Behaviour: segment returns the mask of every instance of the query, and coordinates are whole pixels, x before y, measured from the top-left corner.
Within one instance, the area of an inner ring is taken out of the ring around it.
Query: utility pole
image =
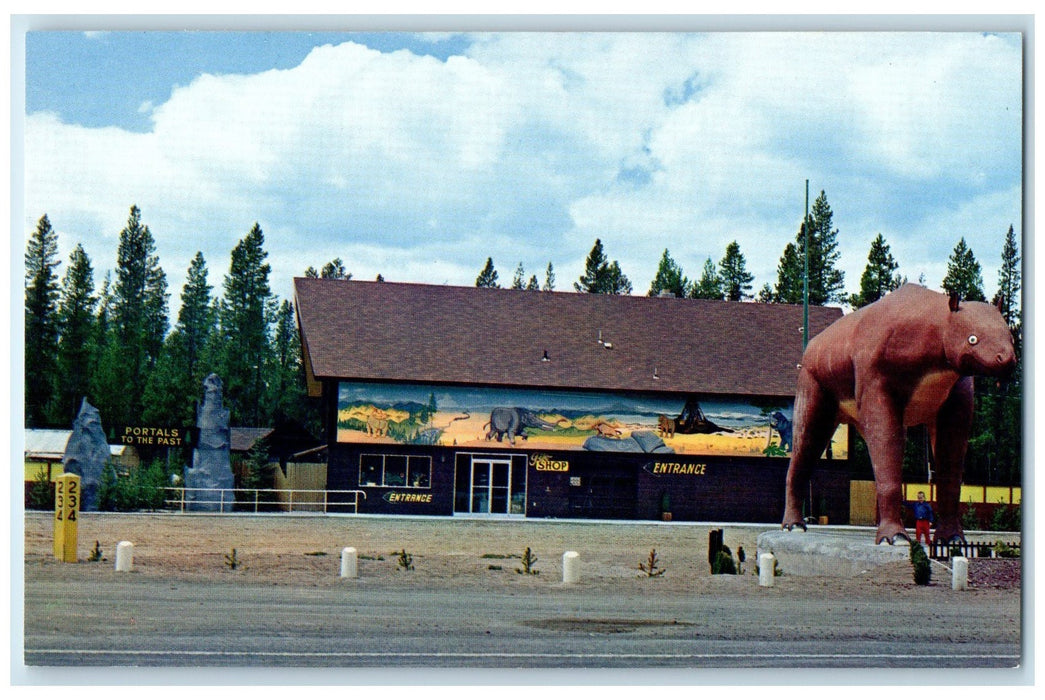
[[[802,225],[802,229],[804,237],[804,264],[803,287],[803,351],[808,344],[809,334],[808,325],[809,327],[809,233],[808,229],[809,191],[809,179],[805,180],[805,212]]]

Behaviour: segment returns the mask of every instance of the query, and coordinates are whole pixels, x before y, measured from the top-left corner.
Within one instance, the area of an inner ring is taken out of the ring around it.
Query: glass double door
[[[525,511],[525,469],[524,462],[514,469],[511,458],[496,458],[473,456],[458,463],[455,502],[455,511],[476,514],[505,515],[522,515]]]

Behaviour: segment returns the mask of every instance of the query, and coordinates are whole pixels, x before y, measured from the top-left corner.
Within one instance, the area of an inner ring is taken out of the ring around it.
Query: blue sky
[[[97,283],[115,261],[117,236],[135,203],[152,231],[171,289],[171,316],[176,316],[186,269],[197,250],[203,251],[218,294],[231,249],[257,221],[265,232],[274,292],[289,298],[292,277],[339,256],[356,279],[471,285],[489,256],[506,285],[518,264],[540,279],[551,261],[560,291],[571,290],[597,237],[643,295],[666,248],[692,279],[707,260],[720,261],[729,242],[737,240],[758,287],[774,283],[780,254],[799,228],[807,178],[813,199],[823,189],[834,213],[847,291],[856,292],[872,238],[882,233],[906,276],[938,289],[951,251],[963,236],[983,266],[986,292],[992,295],[1005,232],[1011,224],[1022,235],[1022,40],[1019,34],[964,32],[503,33],[103,32],[31,32],[26,38],[24,233],[27,238],[45,212],[59,235],[62,260],[81,242],[94,263]]]

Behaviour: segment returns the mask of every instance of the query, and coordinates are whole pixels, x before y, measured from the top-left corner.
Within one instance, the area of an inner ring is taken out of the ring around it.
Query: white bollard
[[[353,547],[346,547],[342,550],[341,557],[341,567],[340,576],[343,578],[358,578],[358,567],[357,550]]]
[[[776,559],[772,553],[764,553],[759,556],[759,586],[769,587],[773,586]]]
[[[580,579],[580,563],[579,554],[574,551],[566,551],[563,556],[563,584],[569,584],[578,583]]]
[[[128,541],[120,541],[117,546],[115,561],[115,570],[119,572],[131,572],[133,564],[133,544]]]
[[[966,590],[968,586],[968,566],[969,560],[965,557],[952,557],[952,590]]]

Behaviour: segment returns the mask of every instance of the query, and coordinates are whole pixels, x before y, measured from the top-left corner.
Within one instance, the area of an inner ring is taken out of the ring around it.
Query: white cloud
[[[1014,38],[962,34],[561,34],[522,32],[476,36],[466,54],[443,61],[402,51],[384,54],[353,43],[315,48],[298,67],[246,75],[204,75],[174,90],[166,103],[142,105],[154,122],[149,134],[71,126],[48,114],[29,115],[26,130],[26,231],[46,211],[69,249],[83,239],[98,269],[109,265],[130,204],[138,204],[155,236],[177,308],[181,277],[196,249],[203,249],[218,289],[232,247],[258,220],[264,229],[277,292],[287,297],[290,277],[339,255],[357,278],[470,284],[489,255],[505,279],[520,262],[541,280],[548,260],[554,263],[560,289],[570,289],[596,236],[631,278],[637,293],[645,292],[664,247],[696,278],[706,257],[719,261],[728,242],[738,240],[759,286],[775,282],[775,264],[801,218],[804,179],[828,194],[844,250],[848,287],[855,291],[871,238],[881,230],[897,255],[924,267],[945,259],[958,238],[943,234],[953,225],[984,231],[974,248],[982,263],[996,258],[1009,223],[1019,225],[1020,47]]]

